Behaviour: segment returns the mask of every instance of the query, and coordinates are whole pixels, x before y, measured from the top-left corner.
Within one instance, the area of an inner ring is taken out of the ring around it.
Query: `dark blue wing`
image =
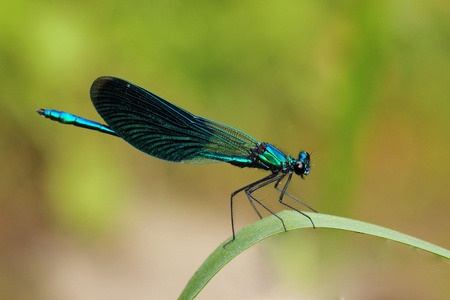
[[[221,161],[234,163],[239,165],[249,163],[249,152],[256,147],[257,141],[242,132],[227,126],[192,114],[150,92],[127,81],[113,77],[100,77],[93,84],[90,92],[92,101],[97,111],[107,124],[122,138],[136,148],[152,156],[169,161],[185,163],[207,163]]]

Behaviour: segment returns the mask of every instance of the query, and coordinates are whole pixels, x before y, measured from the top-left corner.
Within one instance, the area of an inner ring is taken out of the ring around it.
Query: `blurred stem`
[[[371,2],[360,2],[349,13],[348,18],[352,21],[350,43],[346,47],[351,54],[352,59],[348,61],[348,69],[342,76],[342,80],[338,83],[336,100],[341,111],[337,113],[335,132],[330,132],[330,143],[332,147],[331,156],[328,157],[328,164],[336,166],[329,171],[326,181],[329,188],[324,191],[323,200],[329,202],[326,207],[333,207],[333,211],[337,214],[350,211],[354,197],[355,186],[358,186],[361,177],[357,168],[358,144],[370,125],[370,115],[374,113],[381,75],[385,68],[386,62],[384,58],[383,40],[385,28],[383,21],[386,14],[381,3],[376,3],[376,10]]]

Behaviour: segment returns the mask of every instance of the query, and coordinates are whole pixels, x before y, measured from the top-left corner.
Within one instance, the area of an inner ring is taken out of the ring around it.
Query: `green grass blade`
[[[225,241],[209,256],[192,277],[183,291],[179,299],[193,299],[213,277],[222,268],[235,257],[246,249],[260,241],[273,235],[284,232],[284,230],[279,220],[272,216],[258,221],[244,228],[236,234],[236,240],[229,244],[224,249],[223,246],[229,239]],[[315,213],[307,213],[313,220],[316,228],[330,228],[350,231],[385,238],[421,249],[445,258],[450,259],[450,251],[422,240],[410,236],[399,232],[368,223],[345,218]],[[284,211],[278,214],[284,221],[288,230],[304,228],[311,228],[311,224],[309,220],[305,218],[299,217],[298,213],[290,211]]]

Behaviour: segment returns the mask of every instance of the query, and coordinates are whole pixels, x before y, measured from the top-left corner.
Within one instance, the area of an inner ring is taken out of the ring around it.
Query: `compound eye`
[[[305,167],[304,163],[303,163],[299,161],[294,164],[294,172],[298,175],[303,176],[303,175],[305,172]]]

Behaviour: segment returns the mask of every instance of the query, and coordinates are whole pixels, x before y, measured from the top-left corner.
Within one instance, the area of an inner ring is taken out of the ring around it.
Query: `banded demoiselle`
[[[193,164],[219,162],[226,162],[242,168],[247,167],[270,171],[270,175],[247,185],[237,190],[231,194],[231,218],[233,241],[235,237],[235,233],[233,213],[233,198],[243,190],[260,219],[262,216],[255,205],[258,205],[280,220],[285,231],[286,227],[282,218],[278,216],[275,212],[253,195],[256,190],[273,183],[275,188],[280,192],[278,201],[287,208],[295,211],[308,218],[315,229],[314,223],[311,218],[283,200],[284,194],[315,212],[315,210],[286,192],[294,173],[303,178],[310,173],[310,154],[301,150],[297,159],[286,155],[270,144],[263,142],[259,142],[243,132],[211,120],[194,115],[179,107],[140,87],[119,78],[105,76],[96,79],[91,88],[90,95],[94,106],[108,126],[64,112],[47,109],[36,110],[40,115],[63,124],[70,124],[81,127],[120,137],[139,150],[154,157],[167,161]],[[280,183],[287,176],[286,182],[282,188],[278,187]]]

